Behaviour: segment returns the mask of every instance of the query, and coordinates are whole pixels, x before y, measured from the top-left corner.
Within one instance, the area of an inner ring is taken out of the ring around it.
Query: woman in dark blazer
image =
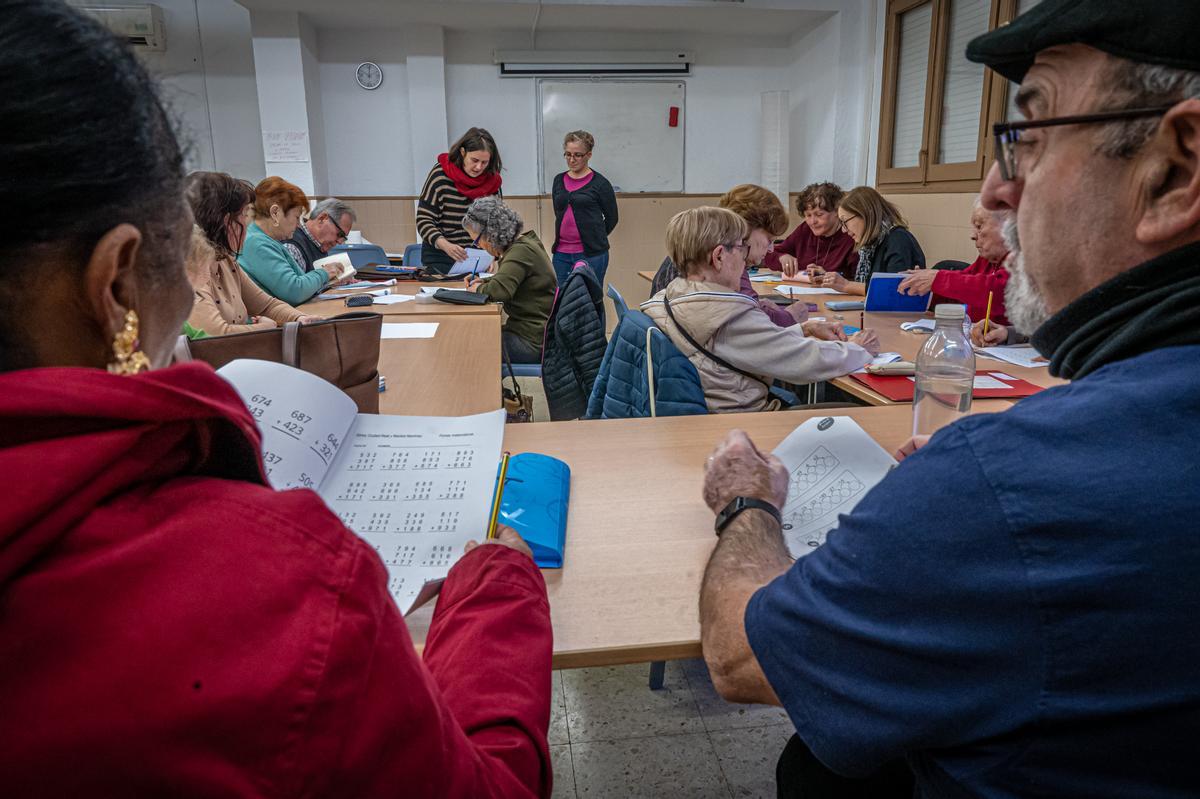
[[[555,177],[552,190],[552,198],[556,221],[552,263],[559,285],[563,284],[577,262],[586,261],[603,284],[608,262],[609,236],[618,223],[618,211],[614,189],[606,177],[588,167],[594,144],[594,136],[581,130],[568,133],[564,139],[564,155],[569,169]]]

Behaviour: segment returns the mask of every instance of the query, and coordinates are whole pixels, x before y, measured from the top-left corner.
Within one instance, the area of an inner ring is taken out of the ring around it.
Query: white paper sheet
[[[233,385],[256,420],[263,434],[263,455],[269,483],[280,490],[297,487],[315,488],[324,477],[357,413],[357,406],[347,395],[319,378],[297,369],[277,363],[240,358],[221,368],[217,373]],[[328,387],[333,390],[313,390],[314,382],[321,384],[318,388]]]
[[[504,413],[499,410],[466,417],[403,417],[360,414],[318,492],[344,523],[377,550],[389,570],[389,588],[403,612],[408,613],[425,587],[441,580],[461,555],[466,541],[484,539],[503,439]]]
[[[1009,381],[1015,381],[1017,378],[1001,372],[993,372],[988,373],[992,376],[1000,380]]]
[[[831,288],[788,285],[776,286],[775,291],[786,296],[807,295],[821,295],[837,294],[841,293]]]
[[[314,269],[337,268],[332,279],[335,281],[354,275],[356,271],[351,261],[350,255],[345,252],[342,252],[324,257],[313,262]]]
[[[787,467],[790,475],[788,497],[782,512],[784,536],[793,557],[802,557],[825,542],[826,533],[836,525],[838,514],[850,512],[867,492],[896,466],[896,461],[848,416],[811,418],[795,429],[774,451]]]
[[[777,273],[758,273],[750,276],[751,282],[780,282],[782,279],[782,275]]]
[[[1048,361],[1031,346],[1021,345],[1019,346],[1001,346],[981,348],[976,348],[976,352],[1019,366],[1034,368],[1048,366]]]
[[[398,339],[431,338],[435,336],[439,323],[382,323],[381,339]]]
[[[404,613],[430,596],[471,539],[481,540],[485,535],[504,431],[503,410],[462,417],[416,417],[358,414],[356,404],[334,386],[306,372],[270,362],[237,359],[218,371],[238,392],[259,424],[269,482],[275,489],[306,488],[314,489],[349,528],[374,547],[389,569],[389,588]]]
[[[383,281],[362,281],[338,286],[338,288],[343,290],[366,289],[370,290],[392,286],[396,284],[397,280],[394,278]]]
[[[388,294],[390,289],[384,288],[375,290],[352,292],[328,292],[317,295],[313,300],[322,301],[327,300],[344,299],[355,294],[364,294],[372,296],[382,296]]]
[[[900,324],[901,329],[907,331],[924,331],[932,333],[936,326],[936,321],[933,319],[922,319],[914,321],[906,322]]]
[[[390,305],[415,300],[415,295],[399,294],[387,294],[389,295],[377,296],[373,298],[373,305]]]
[[[474,272],[479,273],[488,271],[494,259],[489,253],[480,249],[469,247],[465,248],[467,256],[464,260],[455,262],[447,274],[452,276],[461,275],[468,275]]]

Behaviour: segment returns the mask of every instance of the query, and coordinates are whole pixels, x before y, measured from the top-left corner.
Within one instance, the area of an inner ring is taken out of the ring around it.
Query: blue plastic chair
[[[403,255],[403,266],[408,267],[418,267],[422,266],[421,252],[422,250],[422,244],[410,244],[405,247]]]
[[[541,364],[511,364],[512,375],[516,377],[532,377],[541,378],[542,374],[542,368]],[[509,377],[509,364],[501,363],[501,378]]]
[[[607,293],[613,304],[617,317],[618,324],[628,309],[628,305],[614,285],[610,283],[608,286]]]

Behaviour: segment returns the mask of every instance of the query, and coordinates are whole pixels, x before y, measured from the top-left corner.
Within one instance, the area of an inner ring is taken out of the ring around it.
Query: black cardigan
[[[590,257],[606,253],[609,249],[608,236],[618,223],[618,208],[613,187],[603,175],[593,170],[591,180],[583,187],[573,192],[567,192],[564,180],[565,172],[555,176],[552,191],[552,201],[556,218],[555,239],[551,252],[557,252],[561,227],[568,205],[573,209],[574,217],[584,249],[585,256]]]
[[[881,272],[888,273],[897,273],[916,268],[926,267],[926,258],[917,240],[906,228],[894,227],[889,231],[884,240],[877,248],[872,257],[871,271],[867,276],[866,283],[869,284],[871,275]]]

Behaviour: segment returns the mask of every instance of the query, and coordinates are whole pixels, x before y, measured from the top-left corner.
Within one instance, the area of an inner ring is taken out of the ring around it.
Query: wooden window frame
[[[979,191],[993,160],[990,130],[993,122],[1003,121],[1010,82],[989,69],[985,70],[976,158],[973,162],[942,164],[933,162],[931,154],[937,153],[940,145],[942,105],[949,54],[948,47],[951,0],[888,0],[886,18],[876,184],[878,189],[887,193],[963,193]],[[900,16],[923,5],[932,5],[932,23],[926,84],[921,146],[917,167],[891,167],[894,144],[896,96],[900,54],[898,46]],[[1017,0],[991,0],[989,31],[1015,17]]]

